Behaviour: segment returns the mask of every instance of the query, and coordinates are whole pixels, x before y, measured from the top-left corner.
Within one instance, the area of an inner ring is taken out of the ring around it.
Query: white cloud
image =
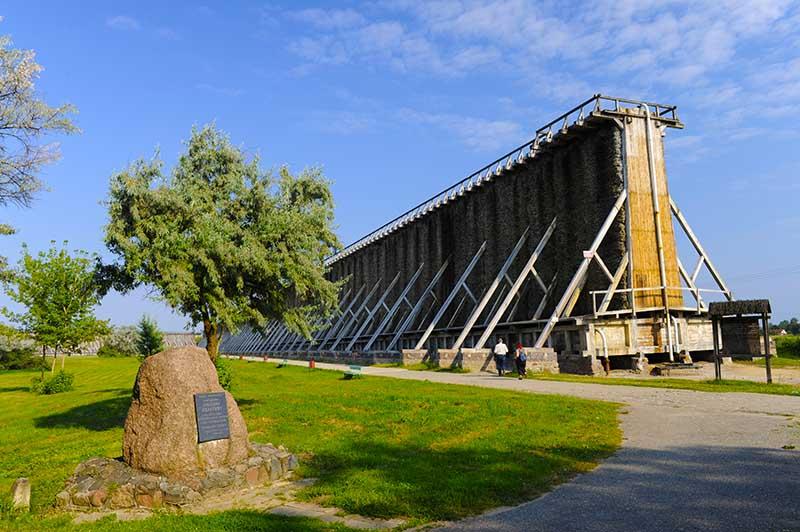
[[[290,13],[291,17],[303,22],[305,22],[317,28],[330,30],[331,29],[349,28],[361,25],[366,22],[366,18],[358,12],[352,9],[331,9],[311,8]]]
[[[591,0],[584,4],[522,0],[377,0],[358,9],[315,9],[285,12],[276,16],[308,23],[293,35],[288,48],[303,62],[294,70],[307,74],[320,65],[331,68],[343,65],[384,69],[408,76],[434,78],[463,78],[465,82],[495,80],[498,85],[520,93],[519,102],[540,102],[546,113],[557,106],[582,100],[596,92],[681,104],[681,115],[703,134],[742,142],[765,129],[777,131],[773,124],[747,124],[755,117],[774,120],[800,112],[800,60],[794,50],[800,43],[800,4],[786,0],[760,0],[752,3],[735,0]],[[476,123],[456,120],[457,114],[442,112],[417,121],[465,130]],[[493,130],[510,136],[514,128],[500,116],[492,126],[472,127],[476,131]],[[491,135],[463,135],[482,145],[492,145]],[[501,104],[495,111],[519,119]],[[707,149],[707,143],[690,146],[698,154]]]
[[[448,113],[429,113],[407,108],[398,111],[397,115],[400,120],[412,123],[436,127],[454,135],[457,139],[468,147],[482,151],[493,151],[504,148],[512,144],[522,142],[522,127],[517,123],[513,121],[485,119]]]
[[[116,15],[118,16],[113,16],[106,19],[106,26],[114,30],[129,31],[134,31],[139,30],[141,26],[138,20],[132,17],[124,15]]]

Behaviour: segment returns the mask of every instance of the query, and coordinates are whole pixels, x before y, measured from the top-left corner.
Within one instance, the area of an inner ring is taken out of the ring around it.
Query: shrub
[[[227,391],[231,391],[233,380],[233,376],[230,365],[224,358],[218,356],[215,360],[215,365],[217,372],[220,385]]]
[[[0,370],[33,369],[39,369],[46,366],[46,363],[38,356],[34,347],[31,342],[27,342],[20,337],[8,335],[0,335]]]
[[[36,393],[41,394],[48,395],[71,391],[74,386],[74,375],[61,370],[53,376],[43,378],[38,376],[32,380],[31,390]]]
[[[105,343],[97,350],[97,356],[100,357],[116,358],[117,357],[126,357],[130,355],[119,350]]]
[[[10,348],[0,347],[0,370],[35,369],[47,368],[47,364],[36,353],[32,347],[20,347]]]
[[[97,356],[102,357],[130,357],[138,355],[137,343],[138,335],[136,328],[128,326],[126,327],[115,327],[111,335],[104,340],[103,344],[97,352]]]
[[[792,358],[800,358],[800,335],[790,335],[788,336],[780,336],[774,337],[775,343],[776,343],[777,353],[779,357]]]

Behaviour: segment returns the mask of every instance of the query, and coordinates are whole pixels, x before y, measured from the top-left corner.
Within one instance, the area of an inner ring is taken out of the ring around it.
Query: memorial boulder
[[[125,423],[123,445],[123,459],[130,467],[185,482],[190,485],[199,483],[208,471],[240,463],[248,458],[248,434],[244,420],[233,397],[220,386],[215,367],[205,350],[197,347],[183,347],[165,351],[147,358],[140,367],[134,387],[132,402]]]
[[[184,347],[166,351],[147,358],[141,366],[135,382],[130,408],[125,422],[122,459],[95,457],[80,463],[56,497],[56,505],[63,510],[85,512],[111,512],[121,509],[136,509],[146,511],[201,505],[206,497],[237,493],[290,477],[297,464],[297,458],[281,446],[249,442],[244,420],[233,397],[220,386],[215,368],[205,350],[195,347]]]

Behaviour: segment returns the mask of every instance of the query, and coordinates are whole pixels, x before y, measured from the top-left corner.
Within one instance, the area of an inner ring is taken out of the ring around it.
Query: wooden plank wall
[[[633,253],[633,282],[635,288],[654,287],[661,286],[658,255],[648,162],[646,131],[646,122],[642,116],[626,120],[625,126],[625,145],[631,221],[630,228]],[[675,287],[681,286],[677,258],[675,238],[670,209],[664,152],[663,139],[655,123],[651,122],[651,134],[656,175],[663,248],[668,285]],[[659,290],[636,293],[636,308],[662,306],[662,296]],[[669,307],[683,306],[683,301],[681,290],[673,290],[669,292]]]

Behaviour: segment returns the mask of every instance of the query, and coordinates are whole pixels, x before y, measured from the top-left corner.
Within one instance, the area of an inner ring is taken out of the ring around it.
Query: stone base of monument
[[[92,458],[80,464],[73,475],[66,482],[65,489],[57,495],[56,500],[59,507],[66,510],[79,511],[109,510],[143,508],[179,507],[201,501],[206,496],[215,496],[225,491],[265,485],[289,477],[297,464],[297,458],[282,447],[250,443],[248,451],[251,456],[239,464],[207,470],[202,478],[193,479],[192,486],[184,482],[134,469],[122,461],[109,458]]]

